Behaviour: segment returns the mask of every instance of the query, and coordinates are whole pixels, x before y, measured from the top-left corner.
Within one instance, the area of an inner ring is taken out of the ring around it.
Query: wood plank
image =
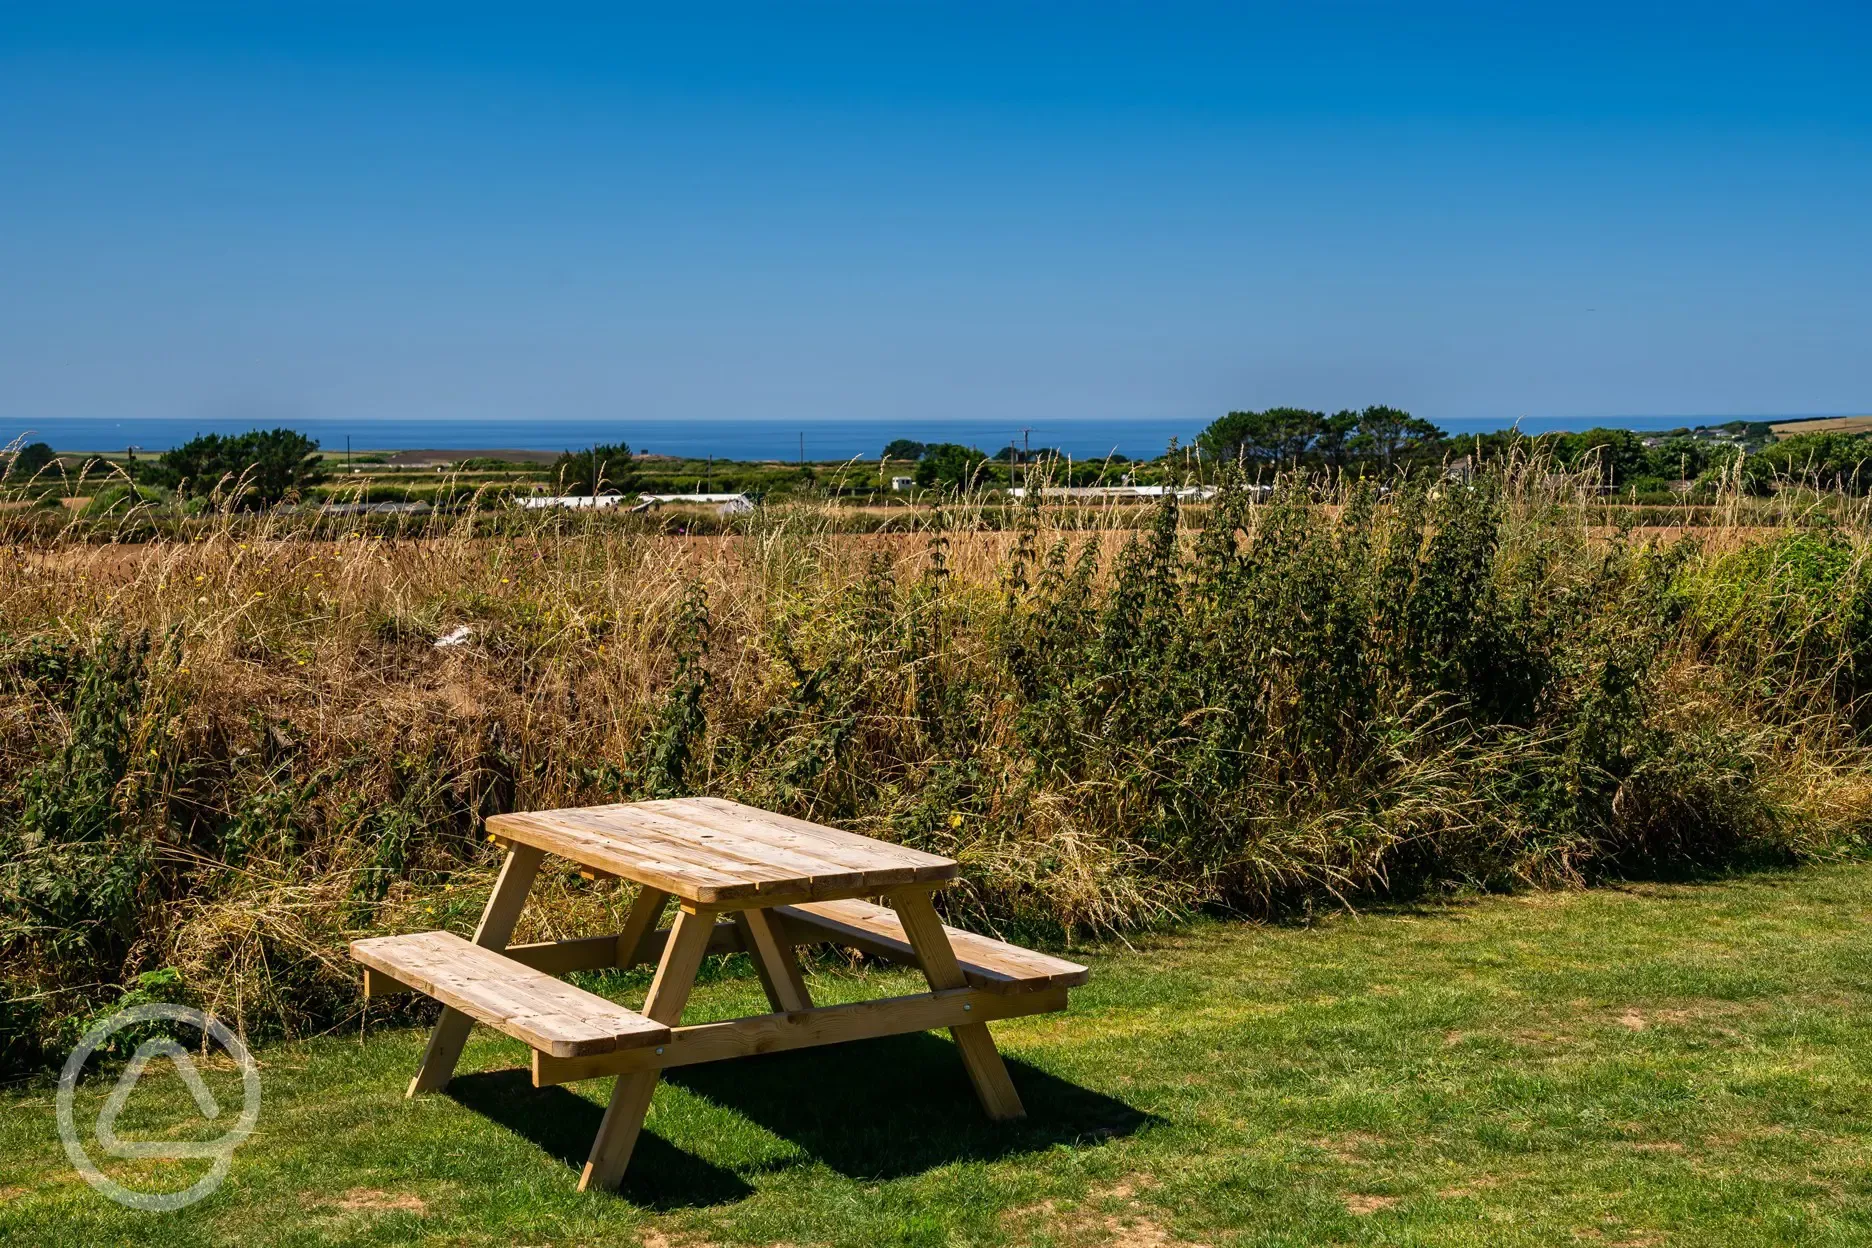
[[[1025,1110],[985,1023],[975,1022],[952,1026],[950,1030],[983,1109],[991,1120],[1002,1121],[1024,1117]],[[950,946],[945,927],[940,922],[927,891],[906,890],[891,897],[909,941],[916,952],[931,988],[938,991],[962,987],[967,980]]]
[[[865,872],[792,846],[750,840],[730,820],[708,811],[717,823],[694,820],[672,812],[667,803],[637,803],[564,812],[574,822],[595,827],[645,849],[692,858],[727,876],[757,869],[762,880],[770,882],[770,872],[789,886],[846,890],[867,886]]]
[[[532,881],[536,877],[543,855],[537,848],[516,845],[509,850],[473,937],[473,943],[484,948],[499,949],[507,945],[530,892]]]
[[[481,949],[449,933],[436,932],[358,942],[353,956],[470,1016],[524,1040],[562,1054],[611,1051],[619,1034],[642,1030],[642,1025],[619,1007],[516,962],[495,951]]]
[[[984,1022],[1067,1009],[1066,989],[1050,989],[1024,994],[994,994],[969,988],[831,1006],[674,1029],[663,1046],[586,1058],[559,1059],[536,1053],[533,1059],[533,1083],[546,1086],[605,1076],[702,1063],[947,1027],[978,1020]]]
[[[655,1068],[618,1076],[578,1184],[579,1190],[615,1190],[627,1166],[658,1080]],[[672,1026],[680,1021],[715,924],[711,912],[686,907],[679,911],[645,1005],[645,1014],[657,1022]]]
[[[565,835],[582,838],[601,847],[620,862],[645,861],[679,867],[698,880],[775,886],[802,878],[802,872],[735,855],[727,847],[712,845],[696,836],[693,827],[651,812],[640,812],[630,803],[502,816],[498,819],[523,819]]]
[[[742,838],[706,829],[630,803],[553,812],[554,819],[611,839],[621,848],[685,863],[723,877],[772,888],[799,887],[811,879],[814,871],[833,869],[820,861],[781,854],[751,853]]]
[[[755,898],[762,881],[730,876],[691,861],[643,851],[587,827],[550,819],[551,811],[537,814],[510,814],[491,817],[487,825],[512,842],[529,846],[701,903]],[[800,900],[810,900],[808,889],[797,889]]]
[[[797,903],[775,909],[795,944],[834,942],[907,965],[919,965],[897,913],[890,908],[855,899],[824,902]],[[1090,977],[1085,966],[946,925],[942,928],[969,984],[988,991],[1017,992],[1084,985]]]
[[[631,967],[647,957],[660,957],[661,949],[654,955],[647,955],[647,941],[656,928],[671,896],[663,890],[643,884],[634,898],[623,927],[617,937],[613,962],[620,967]]]
[[[619,1048],[661,1043],[668,1038],[670,1028],[507,957],[504,953],[478,946],[450,933],[440,931],[360,940],[351,945],[352,958],[538,1049],[560,1058],[612,1052]]]
[[[905,846],[716,797],[671,800],[667,805],[685,809],[703,808],[733,817],[757,828],[787,832],[823,847],[825,853],[838,855],[837,860],[861,864],[866,870],[902,867],[912,870],[914,882],[933,883],[956,879],[960,866],[953,860]]]
[[[645,1013],[671,1026],[679,1022],[715,927],[713,916],[708,911],[685,906],[679,911],[668,941],[668,945],[648,994]]]
[[[523,965],[547,974],[562,975],[576,971],[603,969],[616,966],[616,935],[599,936],[511,946],[502,952],[505,956]]]
[[[568,857],[592,872],[632,879],[697,903],[723,908],[864,895],[912,883],[936,884],[954,879],[959,869],[953,860],[719,799],[675,799],[501,815],[488,820],[490,834]]]
[[[484,948],[503,949],[508,943],[544,856],[539,848],[526,845],[509,845],[497,880],[476,929],[473,943]],[[470,1015],[445,1006],[436,1024],[418,1071],[405,1092],[407,1097],[440,1090],[449,1082],[473,1024]]]
[[[654,812],[701,831],[698,835],[732,838],[737,854],[780,864],[801,863],[815,896],[851,896],[918,881],[918,867],[877,852],[885,843],[831,829],[820,829],[830,836],[809,835],[694,799],[674,799],[638,804],[638,811]]]
[[[603,969],[615,966],[616,937],[611,935],[509,946],[503,955],[529,968],[553,975],[562,975],[576,971]]]
[[[562,975],[577,971],[619,968],[616,952],[621,940],[617,935],[600,936],[513,946],[502,952],[522,964],[552,975]],[[712,954],[742,952],[744,947],[741,931],[732,921],[715,924],[707,951]],[[633,961],[624,965],[624,969],[639,965],[656,963],[661,958],[670,929],[661,929],[645,934]]]
[[[771,1006],[778,1012],[802,1011],[811,1008],[811,999],[791,943],[786,938],[769,910],[744,910],[736,913],[735,918]]]
[[[647,805],[672,806],[686,810],[714,810],[723,816],[765,829],[787,833],[822,847],[837,860],[867,867],[887,864],[930,870],[933,874],[921,884],[952,878],[947,873],[956,860],[860,833],[849,833],[838,827],[807,820],[720,797],[680,797],[660,803],[643,803]]]
[[[411,993],[416,990],[386,974],[369,967],[364,967],[364,993],[366,1000]]]

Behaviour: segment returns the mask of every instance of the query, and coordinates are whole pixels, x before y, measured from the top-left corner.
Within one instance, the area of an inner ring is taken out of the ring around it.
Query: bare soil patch
[[[348,1190],[335,1203],[337,1207],[348,1212],[386,1212],[393,1211],[423,1213],[427,1211],[427,1203],[420,1198],[410,1193],[392,1193],[379,1189],[353,1188]]]

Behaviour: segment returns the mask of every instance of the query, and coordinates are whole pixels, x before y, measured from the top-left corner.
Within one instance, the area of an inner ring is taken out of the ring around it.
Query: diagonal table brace
[[[771,909],[738,910],[733,916],[746,950],[752,961],[770,1004],[776,1012],[804,1011],[811,1008],[811,998],[790,938]]]

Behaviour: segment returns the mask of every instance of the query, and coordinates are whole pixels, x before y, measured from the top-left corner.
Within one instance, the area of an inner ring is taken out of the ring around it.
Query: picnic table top
[[[487,820],[490,834],[577,861],[581,865],[668,892],[694,904],[753,903],[764,906],[864,896],[914,884],[943,885],[958,876],[958,865],[953,860],[723,799],[703,797],[499,815]]]

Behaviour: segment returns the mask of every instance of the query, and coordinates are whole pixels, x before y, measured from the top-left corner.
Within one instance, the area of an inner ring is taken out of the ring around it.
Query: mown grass
[[[0,1100],[0,1239],[34,1245],[277,1243],[970,1245],[1385,1244],[1863,1245],[1872,1233],[1872,953],[1872,865],[1859,862],[1693,883],[1659,883],[1391,908],[1299,927],[1199,924],[1100,953],[1069,1014],[996,1025],[1031,1117],[999,1127],[980,1119],[947,1039],[920,1036],[694,1069],[662,1085],[622,1197],[577,1194],[573,1186],[608,1084],[534,1092],[515,1074],[520,1047],[478,1031],[462,1070],[452,1095],[405,1102],[400,1093],[423,1043],[419,1029],[383,1026],[261,1049],[266,1094],[259,1129],[216,1196],[176,1215],[133,1214],[103,1202],[71,1172],[53,1135],[51,1089],[42,1079]],[[760,1009],[758,989],[731,958],[699,989],[691,1020]],[[875,993],[895,981],[824,963],[813,974],[814,993],[826,1001]],[[131,1105],[148,1133],[195,1114],[176,1086]]]

